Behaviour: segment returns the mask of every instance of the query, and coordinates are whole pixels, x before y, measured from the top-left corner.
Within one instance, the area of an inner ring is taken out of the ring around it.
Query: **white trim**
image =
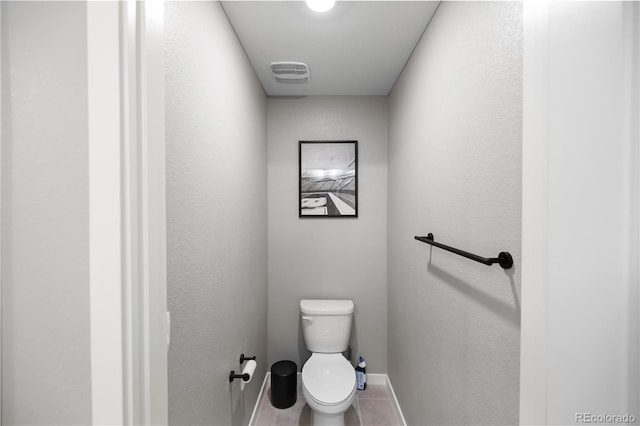
[[[640,4],[634,1],[633,6],[634,10],[633,17],[634,46],[632,54],[633,58],[632,77],[635,91],[632,101],[632,144],[632,170],[632,216],[633,223],[631,224],[632,238],[631,282],[636,293],[636,305],[632,312],[635,316],[637,331],[635,351],[637,358],[635,364],[636,368],[634,372],[638,378],[638,369],[640,369],[640,351],[637,350],[640,343],[640,301],[640,181]],[[636,388],[636,407],[640,407],[640,389]],[[640,387],[639,382],[635,385]]]
[[[396,408],[396,414],[400,417],[403,426],[407,426],[407,424],[406,420],[404,416],[398,400],[393,387],[389,378],[388,375],[385,374],[387,386],[393,397],[394,405],[395,410]]]
[[[0,331],[2,330],[2,243],[1,245],[2,237],[2,177],[2,122],[3,124],[2,115],[2,86],[3,84],[1,80],[2,72],[2,50],[0,47]],[[2,333],[0,332],[0,425],[2,420],[2,385],[2,365],[1,361],[2,357]],[[0,4],[0,39],[2,39],[2,4]]]
[[[88,2],[87,9],[88,112],[89,160],[90,303],[92,424],[123,424],[122,296],[122,276],[121,169],[121,134],[119,18],[119,4],[111,2]]]
[[[125,291],[123,301],[125,309],[124,349],[126,386],[125,391],[125,424],[168,424],[168,373],[167,369],[168,325],[166,307],[165,155],[164,126],[164,69],[162,63],[162,33],[164,4],[160,1],[141,2],[129,0],[121,5],[121,42],[123,91],[122,98],[124,123],[123,132],[123,214],[125,241],[123,252],[126,268],[123,277]]]
[[[141,330],[141,316],[137,308],[141,302],[140,273],[140,256],[139,177],[139,113],[137,68],[138,14],[136,2],[129,0],[120,3],[120,43],[122,90],[121,94],[122,116],[122,197],[123,243],[122,248],[123,270],[123,314],[124,406],[124,425],[145,424],[144,405],[144,375],[141,371],[143,338]]]
[[[640,343],[640,221],[640,4],[635,2],[629,7],[633,8],[631,15],[632,35],[632,47],[631,58],[632,64],[630,76],[633,89],[631,104],[631,156],[631,215],[632,221],[630,225],[631,233],[631,271],[630,281],[631,285],[630,294],[635,296],[635,306],[631,308],[630,315],[635,315],[636,331],[635,341],[631,349],[632,354],[635,353],[637,357],[636,361],[631,360],[630,364],[635,367],[629,372],[637,378],[640,368],[640,354],[638,350]],[[630,390],[635,393],[637,407],[640,407],[640,383],[636,382],[635,389]]]
[[[367,376],[367,384],[370,385],[386,385],[388,382],[388,378],[387,374],[373,373],[368,373]]]
[[[168,423],[166,276],[164,141],[164,74],[162,54],[163,1],[89,2],[87,6],[87,26],[89,114],[90,266],[92,424],[164,424]]]
[[[266,388],[267,382],[270,376],[270,371],[266,372],[266,373],[256,401],[253,409],[252,414],[248,423],[249,426],[253,426],[257,415],[262,398],[262,396]],[[297,374],[300,375],[299,371]]]
[[[163,48],[164,1],[137,2],[142,18],[138,20],[139,24],[140,49],[139,54],[140,68],[138,72],[140,84],[140,158],[139,169],[141,180],[141,261],[144,295],[140,308],[144,315],[143,323],[145,340],[144,364],[145,368],[145,409],[147,424],[168,424],[168,346],[167,293],[166,211],[165,166],[165,114]]]
[[[523,112],[522,219],[522,259],[521,263],[522,303],[520,390],[520,424],[547,424],[547,305],[548,267],[548,118],[549,95],[548,91],[549,49],[549,0],[525,0],[523,7],[524,41],[523,96]]]

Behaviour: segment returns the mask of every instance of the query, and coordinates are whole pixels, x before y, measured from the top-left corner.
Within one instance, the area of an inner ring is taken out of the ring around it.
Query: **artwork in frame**
[[[299,141],[299,218],[333,218],[358,217],[357,203],[358,199],[358,141]]]

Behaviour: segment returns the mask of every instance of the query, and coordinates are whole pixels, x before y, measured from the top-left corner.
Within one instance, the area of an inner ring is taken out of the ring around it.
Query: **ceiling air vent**
[[[308,64],[301,62],[283,61],[281,62],[273,62],[270,64],[271,72],[278,83],[306,83],[310,81],[310,74]]]

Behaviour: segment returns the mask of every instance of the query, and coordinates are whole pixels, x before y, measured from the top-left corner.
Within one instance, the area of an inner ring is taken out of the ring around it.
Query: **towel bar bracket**
[[[498,262],[500,266],[504,269],[510,269],[513,265],[513,259],[509,252],[500,252],[498,256],[499,262]]]
[[[426,243],[467,258],[486,265],[490,265],[497,263],[504,269],[510,269],[513,265],[513,259],[509,252],[500,252],[497,258],[487,258],[480,256],[434,241],[434,236],[432,233],[428,233],[426,237],[415,236],[414,238],[419,241]]]

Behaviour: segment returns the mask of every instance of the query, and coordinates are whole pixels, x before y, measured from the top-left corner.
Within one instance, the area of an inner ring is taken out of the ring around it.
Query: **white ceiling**
[[[337,1],[334,8],[324,13],[312,12],[303,1],[223,1],[222,5],[246,52],[267,94],[273,96],[328,95],[387,95],[395,82],[437,7],[439,1]],[[305,84],[289,84],[277,83],[270,72],[269,64],[275,61],[296,61],[308,63],[310,69],[311,81]]]

